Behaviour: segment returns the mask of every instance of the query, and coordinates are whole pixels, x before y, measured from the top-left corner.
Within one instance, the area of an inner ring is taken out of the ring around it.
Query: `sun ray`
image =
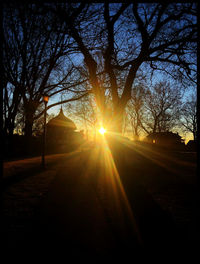
[[[131,207],[125,191],[123,185],[121,181],[120,176],[118,171],[111,151],[105,138],[103,138],[102,141],[102,145],[101,145],[104,157],[104,163],[106,167],[108,180],[109,180],[112,186],[114,196],[115,196],[116,205],[118,209],[119,215],[121,214],[122,217],[122,210],[121,206],[125,206],[128,213],[129,220],[131,220],[132,226],[132,231],[134,232],[137,237],[139,243],[142,244],[142,241],[140,233]],[[121,197],[124,205],[120,204]]]
[[[173,156],[170,156],[165,153],[152,149],[149,145],[147,146],[141,142],[141,144],[138,143],[130,140],[128,140],[124,137],[123,137],[118,133],[111,132],[112,135],[115,139],[117,141],[128,148],[136,152],[140,155],[152,162],[176,175],[177,177],[180,173],[180,166],[191,166],[191,163],[190,163],[186,161],[175,160]],[[174,165],[175,163],[175,166],[171,166],[173,162]]]

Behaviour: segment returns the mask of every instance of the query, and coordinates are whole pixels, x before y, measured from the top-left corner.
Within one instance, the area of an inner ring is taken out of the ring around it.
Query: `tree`
[[[148,133],[148,134],[152,133],[161,132],[166,132],[173,129],[177,123],[179,119],[180,114],[181,102],[182,95],[179,87],[171,87],[170,83],[166,81],[161,81],[156,83],[153,87],[146,92],[145,101],[145,117],[142,121],[140,118],[140,124],[144,131]]]
[[[197,97],[194,95],[196,94],[192,94],[186,101],[183,105],[182,109],[181,110],[181,117],[180,122],[182,126],[184,131],[187,132],[192,133],[194,141],[195,140],[197,140]]]
[[[44,126],[44,118],[42,115],[41,117],[35,120],[34,121],[32,131],[32,135],[37,137],[42,135],[43,134]],[[51,113],[53,114],[48,114],[47,112],[46,120],[47,124],[54,116],[55,118],[55,114]],[[37,111],[42,111],[39,109],[37,109]]]
[[[89,136],[89,130],[93,129],[92,130],[94,135],[96,132],[97,118],[98,114],[99,113],[95,112],[96,107],[95,106],[94,96],[93,95],[89,95],[84,97],[78,101],[76,101],[66,105],[66,109],[68,114],[69,115],[74,119],[72,120],[76,120],[81,123],[81,127],[84,127],[84,129],[86,133],[86,137],[88,140]]]
[[[19,106],[21,101],[21,97],[19,91],[20,90],[14,89],[14,88],[11,84],[10,86],[8,82],[7,85],[3,87],[3,119],[4,123],[3,125],[4,135],[8,135],[12,137],[15,126],[15,120],[17,116],[17,114],[19,110]]]
[[[142,129],[142,125],[141,125],[144,119],[145,112],[144,107],[145,100],[146,94],[146,90],[147,88],[143,85],[138,85],[137,87],[136,85],[132,91],[132,97],[130,101],[128,102],[127,107],[126,109],[128,118],[131,125],[133,136],[134,139],[137,140],[139,139],[140,133]]]
[[[58,25],[56,16],[44,15],[40,14],[44,7],[32,4],[18,5],[12,4],[6,6],[4,10],[4,27],[3,50],[4,54],[3,58],[4,66],[4,72],[6,83],[4,91],[4,111],[5,129],[12,135],[14,128],[14,124],[18,110],[19,103],[23,104],[23,111],[25,125],[24,132],[28,142],[32,134],[32,130],[35,120],[41,116],[43,112],[36,114],[38,108],[43,104],[42,97],[44,93],[48,93],[50,97],[52,97],[64,90],[80,84],[78,72],[74,68],[68,56],[73,49],[70,48],[71,42],[62,32],[62,25]],[[77,99],[77,94],[68,89],[68,100]],[[60,32],[55,34],[55,28]],[[83,91],[79,91],[79,94],[83,95]],[[75,83],[73,77],[76,74]]]
[[[113,129],[119,132],[122,132],[122,127],[124,110],[128,102],[131,98],[131,91],[138,77],[138,73],[142,70],[144,65],[148,65],[154,70],[161,70],[168,73],[177,71],[180,74],[187,73],[188,76],[196,66],[195,58],[196,54],[197,28],[197,23],[196,18],[197,12],[195,3],[155,3],[151,4],[133,3],[126,3],[118,4],[105,2],[101,4],[87,4],[83,3],[77,4],[60,4],[50,6],[50,10],[59,17],[61,22],[65,24],[65,32],[76,42],[76,46],[83,56],[86,65],[90,87],[96,98],[97,105],[101,111],[103,120],[107,110],[106,99],[108,90],[112,97],[112,105],[114,121]],[[97,53],[103,63],[103,71],[99,65],[99,60],[96,55]]]

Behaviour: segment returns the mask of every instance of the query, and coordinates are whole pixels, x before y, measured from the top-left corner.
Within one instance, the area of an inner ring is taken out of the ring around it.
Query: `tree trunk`
[[[157,118],[156,116],[154,122],[153,131],[151,132],[156,133],[157,131]]]
[[[14,124],[13,120],[12,120],[8,118],[6,118],[5,122],[4,127],[3,129],[6,136],[12,137],[14,132]]]
[[[34,101],[35,100],[32,100],[24,102],[24,106],[25,112],[24,111],[25,117],[25,125],[24,132],[25,138],[30,139],[32,137],[32,133],[34,120],[34,115],[36,110],[38,106],[38,102]]]
[[[33,117],[29,117],[31,116],[29,115],[28,114],[29,118],[26,117],[25,123],[24,134],[26,138],[30,138],[32,135],[33,120]]]
[[[135,141],[136,139],[136,142],[139,138],[138,131],[137,132],[137,127],[135,127],[134,130],[134,134],[133,137]]]
[[[26,148],[25,150],[26,154],[30,154],[31,152],[31,144],[32,134],[33,124],[34,118],[33,120],[34,113],[31,111],[27,111],[25,114],[25,125],[24,132],[25,138]]]
[[[112,129],[113,131],[121,134],[122,133],[123,123],[123,119],[124,109],[123,107],[119,107],[119,106],[114,110],[113,123],[113,129]]]
[[[14,132],[14,122],[9,122],[8,129],[8,133],[10,137],[12,137]]]
[[[197,139],[197,135],[196,131],[193,131],[193,138],[195,142]]]

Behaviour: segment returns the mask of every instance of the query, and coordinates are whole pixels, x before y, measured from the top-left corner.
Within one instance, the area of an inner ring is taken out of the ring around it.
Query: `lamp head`
[[[43,97],[43,101],[46,103],[48,103],[49,97],[47,94],[44,94]]]

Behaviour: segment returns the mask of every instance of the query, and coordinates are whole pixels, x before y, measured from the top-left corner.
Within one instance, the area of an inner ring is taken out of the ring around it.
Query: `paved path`
[[[11,181],[15,178],[19,178],[19,181],[23,176],[27,176],[28,177],[30,173],[33,174],[39,172],[37,171],[42,171],[41,162],[41,156],[36,156],[38,157],[33,157],[29,158],[19,159],[11,161],[7,161],[3,162],[3,175],[2,180],[3,178],[3,183],[10,180]],[[48,168],[52,166],[53,165],[54,166],[59,163],[64,159],[70,158],[79,154],[81,152],[79,151],[80,150],[69,153],[57,154],[46,155],[45,158],[45,163],[47,167]],[[22,175],[21,177],[19,176]]]

